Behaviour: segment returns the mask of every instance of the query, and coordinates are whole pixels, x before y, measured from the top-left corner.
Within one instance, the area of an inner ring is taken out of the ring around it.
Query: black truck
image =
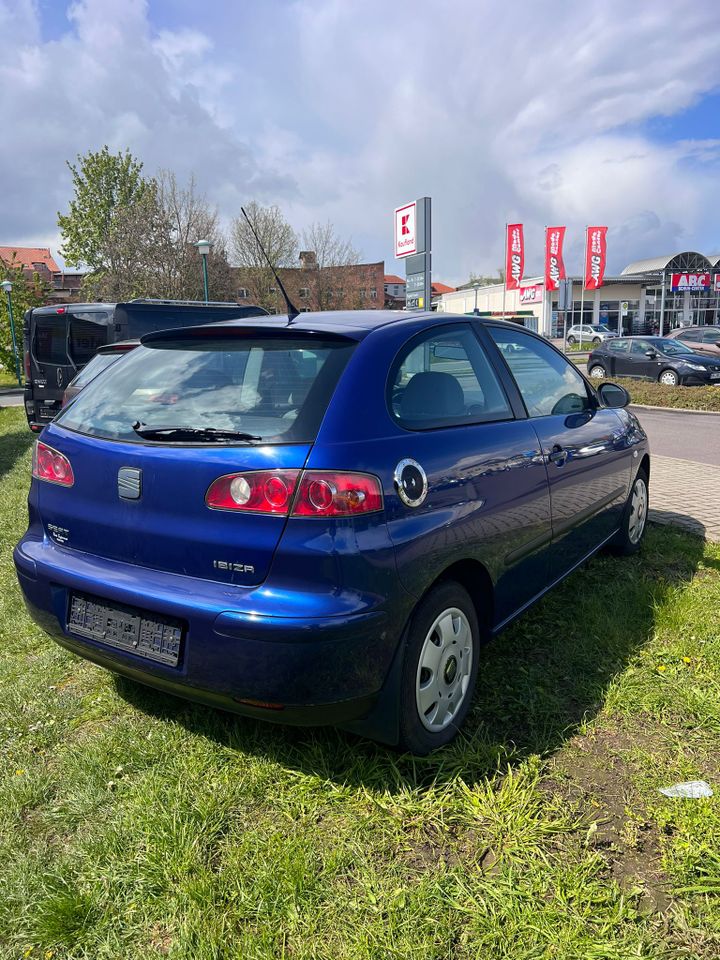
[[[67,385],[103,344],[140,338],[148,332],[239,318],[267,315],[267,311],[257,306],[243,306],[233,303],[137,299],[121,303],[72,303],[39,307],[27,311],[24,316],[23,331],[25,381],[24,402],[27,419],[31,430],[38,432],[60,412],[63,393]]]

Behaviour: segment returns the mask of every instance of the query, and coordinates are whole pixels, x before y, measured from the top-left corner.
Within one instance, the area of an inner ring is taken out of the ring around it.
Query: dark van
[[[26,312],[23,327],[25,382],[24,404],[30,430],[38,432],[57,415],[61,408],[64,389],[95,354],[98,348],[108,343],[136,339],[154,331],[268,314],[259,306],[241,306],[231,303],[139,299],[123,303],[99,303],[52,305],[35,308]]]

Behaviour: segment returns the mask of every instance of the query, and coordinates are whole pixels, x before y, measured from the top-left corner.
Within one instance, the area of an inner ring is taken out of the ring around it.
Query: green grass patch
[[[343,960],[349,958],[568,960],[690,957],[714,960],[720,952],[720,800],[671,801],[657,788],[685,779],[705,778],[720,791],[720,635],[720,550],[670,527],[652,528],[641,556],[626,560],[600,555],[483,651],[475,708],[456,746],[417,760],[333,730],[286,729],[201,708],[119,679],[59,649],[28,619],[15,582],[10,552],[25,526],[31,438],[20,410],[0,409],[0,958],[124,958]]]
[[[17,379],[14,371],[8,370],[0,366],[0,389],[8,387],[18,387]]]

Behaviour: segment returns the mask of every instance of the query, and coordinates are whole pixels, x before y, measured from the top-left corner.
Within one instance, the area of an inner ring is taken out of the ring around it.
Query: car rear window
[[[79,367],[84,365],[93,358],[98,348],[107,342],[107,327],[100,318],[105,318],[108,314],[102,314],[94,321],[72,316],[70,322],[68,340],[69,354],[75,365]]]
[[[253,336],[245,331],[242,336],[178,338],[174,341],[156,341],[136,348],[128,357],[91,383],[59,419],[62,426],[85,434],[117,440],[143,442],[132,424],[139,424],[143,432],[181,427],[192,431],[219,430],[250,435],[265,442],[306,442],[314,440],[330,399],[354,345],[347,341],[333,341],[315,338]]]

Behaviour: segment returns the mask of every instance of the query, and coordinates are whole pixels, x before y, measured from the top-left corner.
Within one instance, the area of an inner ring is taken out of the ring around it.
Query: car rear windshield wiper
[[[219,440],[234,440],[252,442],[262,440],[262,437],[247,433],[211,428],[197,428],[185,426],[150,427],[139,421],[132,423],[133,430],[141,437],[145,439],[170,440],[204,440],[208,442]]]

